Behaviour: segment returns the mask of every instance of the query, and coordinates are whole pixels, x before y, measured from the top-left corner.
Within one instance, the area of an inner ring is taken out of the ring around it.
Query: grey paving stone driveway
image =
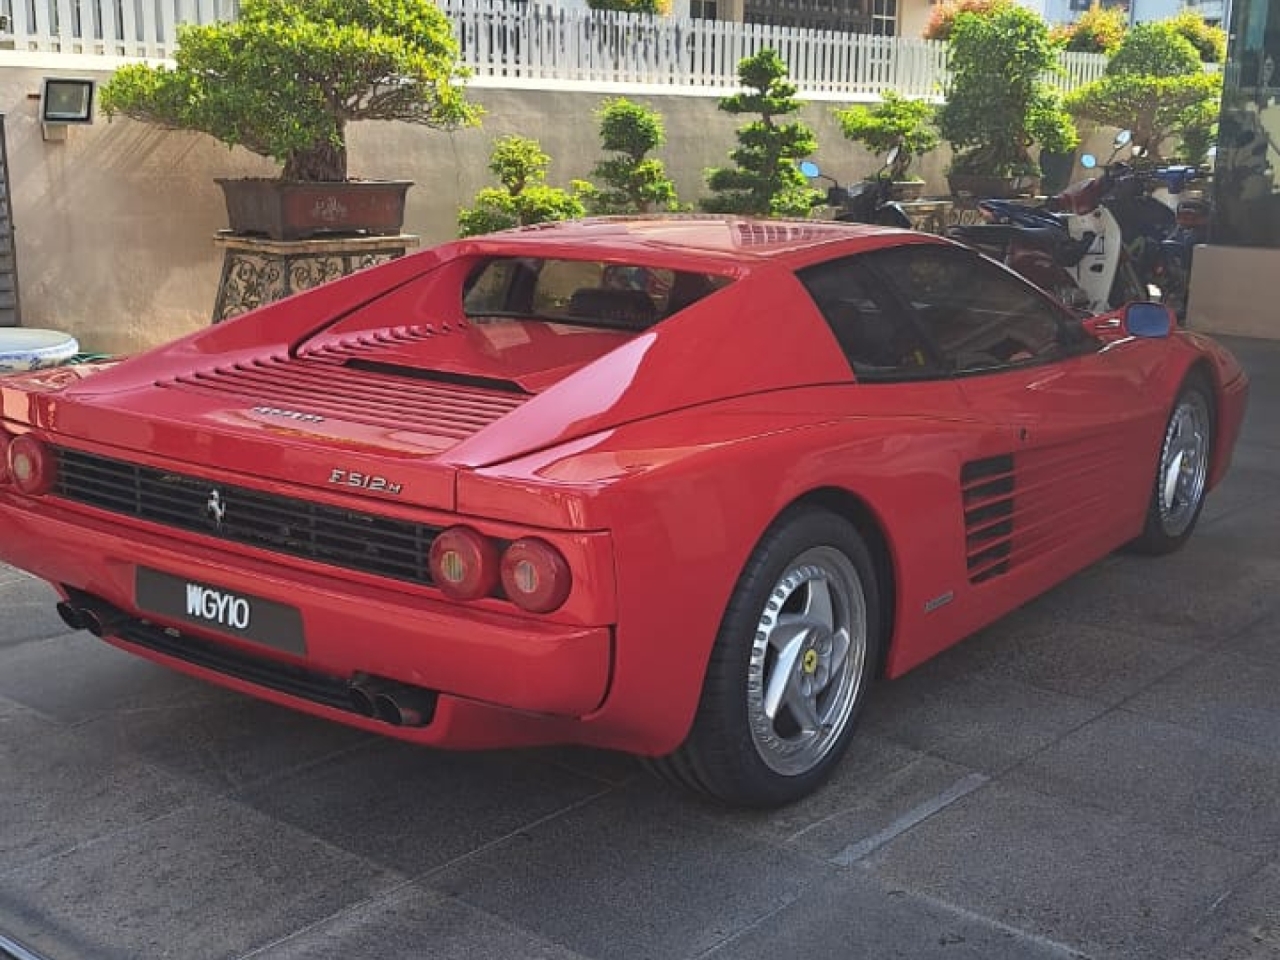
[[[1116,555],[901,680],[878,687],[853,750],[833,783],[803,804],[769,814],[726,813],[650,780],[625,758],[573,749],[457,755],[415,749],[279,710],[172,674],[61,626],[46,586],[0,566],[0,933],[54,960],[257,958],[535,958],[541,960],[896,958],[1002,960],[1076,957],[1175,960],[1280,959],[1280,342],[1231,341],[1253,376],[1253,402],[1233,474],[1211,499],[1196,538],[1183,553],[1158,561]]]

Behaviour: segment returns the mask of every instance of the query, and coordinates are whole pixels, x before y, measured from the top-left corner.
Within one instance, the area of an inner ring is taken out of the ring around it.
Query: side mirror
[[[1080,157],[1080,165],[1087,169],[1094,169],[1097,165],[1097,159],[1094,155],[1086,153]]]
[[[1175,316],[1169,308],[1159,303],[1139,301],[1128,304],[1124,310],[1124,327],[1131,336],[1156,339],[1168,337],[1175,325]]]
[[[1120,310],[1084,318],[1080,324],[1088,335],[1107,342],[1133,337],[1155,339],[1168,337],[1176,323],[1174,315],[1170,309],[1159,303],[1144,301],[1131,302]]]
[[[1117,151],[1130,143],[1132,139],[1132,131],[1125,129],[1117,133],[1113,141],[1113,148]]]
[[[885,157],[884,165],[890,167],[896,162],[900,154],[901,148],[898,144],[889,150]]]
[[[804,160],[799,165],[799,170],[804,176],[811,179],[821,176],[821,171],[818,165],[812,161]]]

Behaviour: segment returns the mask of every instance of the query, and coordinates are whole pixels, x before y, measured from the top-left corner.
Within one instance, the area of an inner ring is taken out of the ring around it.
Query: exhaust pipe
[[[434,715],[436,704],[436,695],[433,691],[365,674],[356,674],[349,685],[349,698],[353,710],[363,716],[380,720],[391,725],[417,727],[430,723]]]
[[[128,619],[126,614],[104,603],[83,603],[78,605],[69,601],[61,601],[56,604],[56,611],[65,624],[74,630],[86,630],[98,638],[102,638],[116,627]]]
[[[377,698],[386,687],[386,682],[362,674],[355,677],[350,684],[348,693],[350,702],[354,711],[365,717],[373,718],[377,716],[376,705]]]
[[[436,703],[435,693],[406,686],[396,686],[377,695],[375,699],[375,713],[379,719],[397,726],[421,727],[430,722],[434,714]]]
[[[84,607],[77,611],[85,629],[98,638],[103,638],[115,628],[128,619],[126,615],[119,611],[110,608]]]
[[[81,611],[72,604],[66,601],[59,601],[56,605],[56,611],[61,619],[70,629],[78,631],[87,628],[83,617]]]

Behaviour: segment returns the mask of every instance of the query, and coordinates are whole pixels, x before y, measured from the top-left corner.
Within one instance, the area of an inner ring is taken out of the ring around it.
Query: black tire
[[[1192,374],[1183,385],[1170,413],[1162,439],[1143,533],[1130,546],[1137,552],[1149,555],[1165,555],[1182,547],[1194,530],[1205,501],[1214,436],[1215,419],[1212,387],[1201,374]]]
[[[853,526],[838,515],[816,508],[798,508],[783,514],[764,535],[737,581],[711,653],[697,714],[687,739],[673,754],[649,762],[650,768],[667,779],[728,804],[769,808],[794,801],[811,792],[826,779],[848,746],[869,685],[878,668],[881,624],[877,573],[870,552]]]

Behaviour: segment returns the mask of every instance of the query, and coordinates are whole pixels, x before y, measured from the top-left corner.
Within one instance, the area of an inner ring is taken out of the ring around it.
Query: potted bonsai
[[[1069,115],[1063,110],[1057,93],[1040,78],[1056,65],[1055,50],[1044,21],[1029,9],[1010,4],[996,6],[988,14],[962,13],[956,17],[948,41],[949,90],[937,116],[939,130],[954,150],[949,176],[952,193],[995,196],[1035,190],[1041,171],[1030,153],[1034,143],[1049,151],[1070,151],[1079,140]]]
[[[893,91],[885,91],[879,104],[872,106],[859,105],[835,110],[835,116],[846,139],[862,144],[875,155],[890,157],[887,170],[880,174],[893,182],[895,194],[902,199],[917,199],[923,188],[923,180],[908,173],[913,160],[938,147],[939,137],[933,125],[934,107],[925,101],[905,98]]]
[[[171,129],[196,130],[275,160],[283,168],[279,179],[222,180],[232,230],[286,240],[323,232],[399,233],[408,181],[359,181],[348,178],[346,126],[356,120],[401,120],[444,130],[477,122],[479,110],[466,101],[459,83],[463,76],[449,20],[428,0],[242,0],[238,21],[180,28],[174,67],[131,64],[120,68],[102,90],[100,103],[109,116],[119,114]]]

